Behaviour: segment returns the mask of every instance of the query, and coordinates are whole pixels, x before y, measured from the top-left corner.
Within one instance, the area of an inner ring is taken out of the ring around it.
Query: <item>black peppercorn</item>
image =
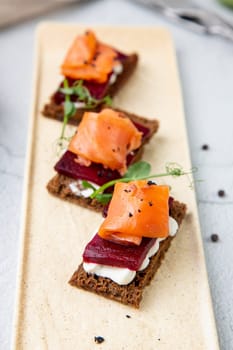
[[[147,185],[151,186],[149,185],[155,185],[155,182],[150,180],[147,182]]]
[[[103,342],[104,342],[105,339],[101,336],[95,336],[94,339],[95,343],[100,344]]]
[[[211,236],[211,240],[212,242],[216,242],[220,239],[219,238],[218,234],[212,234]]]
[[[220,197],[224,197],[225,195],[225,191],[223,190],[219,190],[218,193],[219,198]]]
[[[201,150],[208,150],[209,148],[210,147],[206,144],[203,144],[201,148],[203,149]]]
[[[102,171],[100,170],[97,171],[97,176],[100,177],[104,176],[103,175]]]

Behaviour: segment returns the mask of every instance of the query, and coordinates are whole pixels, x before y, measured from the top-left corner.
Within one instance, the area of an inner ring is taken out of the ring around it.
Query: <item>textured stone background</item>
[[[232,97],[233,67],[233,44],[220,39],[196,34],[169,22],[158,14],[137,5],[132,1],[100,0],[69,6],[36,19],[0,31],[0,68],[1,74],[0,95],[0,240],[0,350],[10,349],[16,280],[20,215],[28,122],[28,115],[32,82],[34,29],[40,20],[57,20],[65,22],[142,25],[166,25],[172,32],[176,46],[185,106],[187,127],[192,161],[193,165],[198,167],[199,171],[196,177],[205,180],[197,185],[197,197],[209,279],[221,346],[223,350],[233,349],[233,256],[232,252],[233,242],[233,230],[231,222],[233,203],[233,101]],[[205,6],[223,14],[233,21],[233,14],[219,5],[213,0],[205,0]],[[209,237],[213,233],[218,233],[221,240],[217,243],[212,243]],[[223,188],[226,192],[226,198],[219,198],[216,192]],[[202,151],[201,147],[205,142],[211,148],[207,151]]]

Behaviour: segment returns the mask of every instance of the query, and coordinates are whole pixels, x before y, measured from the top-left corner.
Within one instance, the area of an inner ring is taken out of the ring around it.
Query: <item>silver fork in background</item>
[[[154,9],[156,10],[168,18],[180,24],[183,24],[190,29],[195,31],[199,33],[204,33],[213,35],[217,35],[229,40],[233,40],[233,25],[229,23],[221,17],[214,13],[208,10],[195,5],[195,3],[185,0],[136,0],[136,2]]]

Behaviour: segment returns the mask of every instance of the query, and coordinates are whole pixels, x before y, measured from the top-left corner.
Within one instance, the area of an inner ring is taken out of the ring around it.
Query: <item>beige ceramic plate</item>
[[[85,245],[102,219],[100,215],[58,199],[48,194],[45,187],[48,180],[54,175],[53,166],[57,160],[54,145],[61,128],[61,123],[42,117],[40,113],[42,107],[59,82],[59,66],[73,38],[84,30],[83,26],[57,24],[42,24],[38,30],[35,72],[35,84],[26,175],[24,218],[22,228],[22,250],[18,288],[18,301],[15,326],[14,349],[21,350],[67,350],[104,349],[118,350],[122,349],[211,350],[218,349],[218,343],[208,284],[194,192],[189,189],[187,179],[166,180],[172,185],[174,197],[188,204],[189,212],[181,229],[151,285],[146,288],[140,310],[135,310],[131,308],[70,286],[67,282],[81,261],[81,256]],[[101,39],[126,52],[137,51],[141,57],[137,71],[115,99],[115,105],[151,118],[157,117],[162,124],[158,134],[146,148],[144,158],[152,163],[153,171],[161,172],[166,161],[175,161],[187,168],[191,168],[186,133],[181,94],[174,50],[170,34],[163,28],[135,28],[97,27],[96,32]],[[94,344],[94,337],[99,335],[105,337],[105,342],[100,345]]]

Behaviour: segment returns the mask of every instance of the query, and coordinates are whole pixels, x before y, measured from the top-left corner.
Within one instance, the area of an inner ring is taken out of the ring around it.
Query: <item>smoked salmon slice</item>
[[[62,67],[70,68],[74,68],[79,67],[84,65],[92,60],[96,51],[97,42],[95,34],[90,30],[86,31],[84,35],[77,36],[74,41],[68,52],[62,65]]]
[[[97,39],[93,31],[89,30],[83,35],[77,36],[69,50],[61,67],[61,73],[65,76],[74,79],[91,80],[95,81],[99,83],[103,83],[107,81],[108,75],[112,72],[115,65],[119,64],[116,59],[117,53],[114,49],[107,45],[100,43]]]
[[[138,245],[141,243],[142,237],[159,238],[164,238],[168,236],[169,232],[169,187],[162,185],[155,185],[145,180],[140,180],[127,183],[117,183],[115,186],[112,199],[110,203],[107,216],[100,228],[98,233],[102,238],[123,244],[133,243]]]
[[[127,155],[132,151],[140,147],[141,143],[142,135],[130,120],[129,118],[123,117],[121,113],[115,111],[107,108],[98,113],[90,112],[85,113],[79,126],[77,132],[72,139],[67,149],[78,156],[76,160],[80,165],[90,166],[91,162],[103,164],[103,166],[112,170],[117,170],[122,175],[127,171]]]

